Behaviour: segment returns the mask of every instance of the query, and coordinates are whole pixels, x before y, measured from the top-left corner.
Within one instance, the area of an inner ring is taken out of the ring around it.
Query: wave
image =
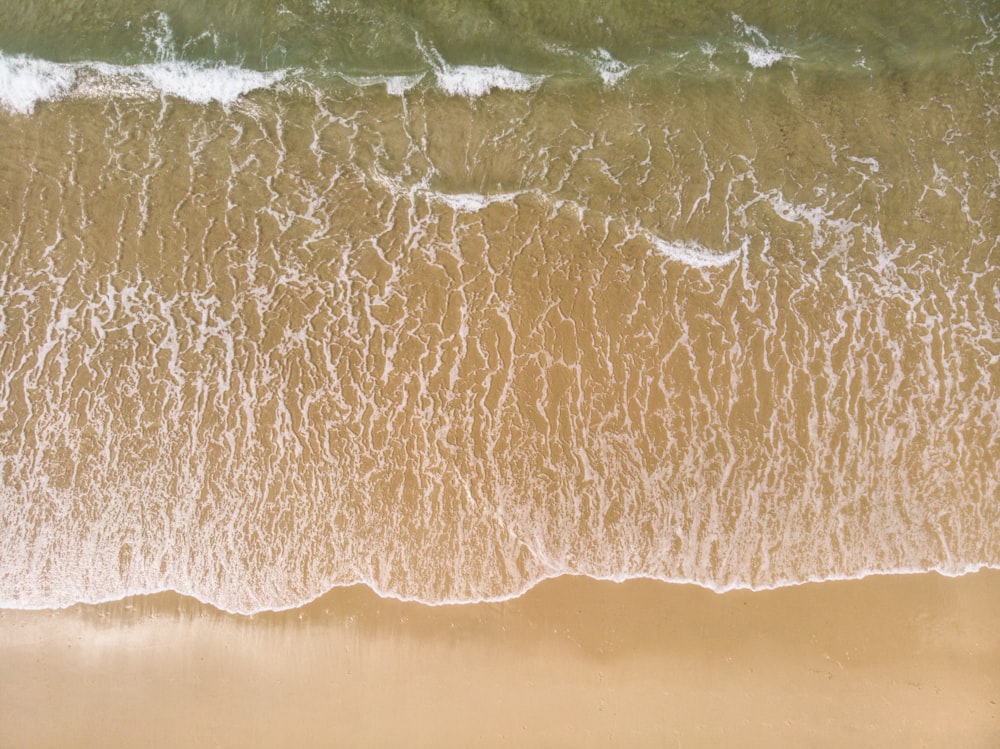
[[[31,114],[38,102],[64,97],[76,82],[77,72],[74,67],[22,56],[10,57],[0,54],[0,103],[8,110],[22,114]]]
[[[147,84],[158,92],[202,104],[211,102],[230,103],[252,91],[269,88],[284,79],[287,71],[261,72],[225,65],[205,67],[183,62],[174,61],[139,66],[127,70],[114,69],[102,71],[107,78],[137,75],[142,83]]]
[[[219,103],[227,106],[252,92],[273,88],[283,82],[306,82],[306,71],[295,69],[259,71],[228,64],[166,60],[135,65],[119,65],[96,61],[61,63],[20,55],[8,55],[0,52],[0,107],[15,114],[30,115],[40,103],[69,98],[128,97],[147,97],[169,96],[200,104]],[[402,96],[431,78],[437,89],[450,96],[478,98],[495,91],[527,92],[537,87],[548,78],[544,75],[524,73],[502,66],[450,65],[437,55],[430,57],[431,71],[396,75],[355,75],[336,72],[337,77],[358,88],[383,86],[388,95]]]
[[[228,104],[253,91],[270,88],[285,79],[289,72],[285,70],[262,72],[225,64],[209,65],[173,60],[129,66],[98,62],[59,63],[22,56],[10,56],[0,53],[0,105],[13,113],[30,115],[39,103],[70,97],[123,96],[171,96],[202,104],[214,102]]]
[[[489,93],[494,90],[525,92],[537,87],[546,77],[542,75],[533,75],[516,71],[501,65],[482,66],[476,65],[454,65],[447,63],[434,47],[425,46],[418,38],[418,46],[434,72],[439,88],[449,95],[475,98]]]
[[[108,0],[96,0],[87,18],[46,19],[51,27],[73,23],[72,59],[94,62],[55,63],[42,59],[55,44],[30,11],[8,14],[6,39],[13,40],[20,57],[0,56],[0,105],[13,112],[30,113],[38,102],[58,98],[72,90],[80,70],[112,72],[111,78],[140,79],[140,85],[192,100],[229,102],[249,91],[273,84],[277,71],[309,71],[309,76],[338,75],[359,85],[384,84],[391,95],[405,93],[426,77],[448,95],[479,97],[496,90],[528,92],[550,77],[581,75],[614,88],[634,72],[744,75],[750,70],[769,68],[783,61],[803,61],[835,71],[880,70],[884,65],[927,64],[927,60],[994,49],[998,22],[995,11],[962,1],[951,12],[923,7],[907,10],[908,18],[898,20],[861,9],[853,19],[834,8],[814,8],[799,34],[786,24],[776,27],[759,16],[705,12],[696,1],[677,5],[669,22],[653,16],[637,24],[632,11],[603,9],[601,17],[557,24],[558,11],[526,7],[515,13],[481,13],[474,3],[445,8],[433,5],[403,13],[391,3],[381,7],[332,8],[326,3],[300,3],[297,8],[248,0],[223,12],[209,9],[197,19],[186,17],[181,25],[162,9],[138,14]],[[897,30],[890,40],[881,29],[887,22]],[[953,15],[955,23],[932,23]],[[436,50],[448,48],[448,62]],[[107,29],[118,29],[112,44]],[[801,9],[789,6],[787,13],[795,16]]]
[[[424,45],[418,41],[419,47],[434,76],[439,89],[449,95],[473,98],[483,96],[495,90],[522,92],[531,91],[550,78],[550,74],[521,72],[502,65],[453,65],[448,63],[434,47]],[[586,53],[578,53],[565,47],[549,46],[549,50],[571,58],[582,58],[607,87],[614,87],[637,67],[614,58],[606,49],[597,48]],[[416,76],[376,78],[370,80],[385,83],[390,94],[404,93],[418,83],[424,76]],[[406,86],[397,85],[401,81],[406,82]]]
[[[627,76],[637,69],[637,65],[630,65],[612,56],[607,49],[600,47],[582,52],[576,51],[568,47],[549,43],[544,49],[562,58],[582,60],[592,72],[600,78],[606,87],[614,87]]]
[[[596,71],[607,86],[614,86],[632,71],[636,68],[627,64],[611,56],[609,52],[602,48],[597,48],[588,58]]]
[[[302,71],[283,69],[272,71],[258,71],[227,64],[209,64],[172,60],[128,66],[99,62],[59,63],[19,55],[11,56],[0,53],[0,107],[17,114],[31,115],[39,103],[74,97],[145,97],[170,96],[200,104],[218,103],[229,105],[251,92],[273,88],[284,81],[303,78]],[[496,90],[523,92],[536,88],[546,77],[523,73],[499,66],[450,65],[439,59],[433,67],[433,76],[438,89],[449,95],[477,98]],[[346,82],[359,87],[384,86],[389,95],[402,96],[427,79],[426,72],[407,75],[369,76],[339,75]]]
[[[677,64],[686,54],[669,56],[673,62],[665,68],[653,61],[629,64],[602,47],[579,50],[556,44],[546,44],[545,51],[556,56],[551,69],[526,71],[499,64],[454,64],[446,60],[434,45],[415,38],[423,70],[406,72],[358,73],[326,67],[282,67],[260,70],[215,59],[199,60],[180,59],[168,19],[162,13],[157,17],[155,33],[147,34],[145,54],[154,59],[139,64],[120,64],[96,59],[71,62],[56,62],[24,54],[10,54],[0,51],[0,107],[16,114],[31,115],[39,103],[74,97],[146,97],[169,96],[200,104],[217,103],[228,105],[255,91],[270,89],[283,82],[303,82],[334,77],[361,88],[383,85],[388,95],[401,96],[427,82],[445,94],[475,99],[495,91],[530,92],[554,77],[582,74],[584,79],[598,78],[605,88],[614,88],[640,67],[678,72]],[[767,68],[782,60],[802,59],[799,55],[772,44],[762,33],[734,15],[738,36],[743,40],[728,46],[731,52],[743,52],[752,68]],[[715,70],[721,46],[702,43],[699,51]],[[579,62],[587,66],[581,72]]]
[[[469,65],[454,66],[446,65],[435,70],[439,86],[444,92],[455,96],[478,97],[497,89],[502,90],[522,92],[528,91],[536,87],[544,80],[544,76],[521,73],[502,66],[490,66],[486,67]]]
[[[737,45],[745,52],[748,61],[751,66],[758,69],[771,67],[783,59],[801,59],[800,56],[773,44],[761,30],[749,24],[740,16],[734,13],[731,17],[739,35],[748,40]]]

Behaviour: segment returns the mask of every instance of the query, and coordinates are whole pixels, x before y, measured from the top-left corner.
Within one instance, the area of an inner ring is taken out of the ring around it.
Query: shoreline
[[[138,593],[128,593],[121,596],[93,601],[78,601],[64,605],[40,606],[6,606],[0,603],[0,612],[55,612],[91,608],[113,607],[117,604],[128,604],[130,608],[145,600],[172,597],[188,601],[190,606],[203,606],[220,615],[247,618],[270,614],[285,614],[305,610],[328,598],[335,599],[345,590],[366,590],[379,599],[404,604],[431,608],[448,607],[487,606],[508,603],[529,594],[538,586],[564,579],[575,579],[620,585],[639,581],[661,585],[702,590],[721,596],[739,593],[754,594],[828,583],[857,582],[871,578],[930,575],[953,579],[984,572],[1000,572],[1000,566],[985,564],[970,565],[961,572],[949,572],[935,568],[922,570],[906,569],[862,573],[854,576],[837,576],[826,578],[812,578],[799,581],[780,581],[772,585],[757,587],[737,585],[721,588],[694,580],[668,579],[640,575],[633,577],[598,577],[576,572],[565,572],[538,579],[520,590],[508,594],[478,599],[454,599],[431,601],[380,590],[365,581],[335,585],[323,593],[299,603],[275,608],[264,608],[253,610],[231,610],[191,593],[169,588]]]
[[[366,586],[341,587],[298,609],[240,617],[172,592],[42,612],[0,609],[0,745],[5,746],[440,746],[776,746],[937,746],[992,747],[1000,740],[1000,571],[986,570],[954,578],[931,573],[810,583],[771,590],[722,592],[646,579],[618,583],[579,577],[553,578],[506,602],[431,606],[379,597]]]

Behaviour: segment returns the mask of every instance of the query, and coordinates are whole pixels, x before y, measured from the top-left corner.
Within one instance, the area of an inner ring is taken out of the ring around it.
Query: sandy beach
[[[336,590],[303,609],[245,617],[227,615],[174,593],[52,612],[0,611],[0,747],[300,747],[621,746],[644,747],[996,747],[1000,740],[1000,572],[986,571],[955,579],[932,574],[812,584],[766,592],[717,594],[701,589],[640,580],[619,584],[572,577],[544,582],[522,597],[505,603],[433,607],[381,599],[363,587]]]
[[[56,0],[5,4],[0,49],[0,749],[640,748],[1000,749],[1000,43],[1000,0],[649,2],[258,0]]]

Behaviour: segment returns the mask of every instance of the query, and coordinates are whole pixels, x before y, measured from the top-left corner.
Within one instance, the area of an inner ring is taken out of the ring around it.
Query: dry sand
[[[435,607],[381,600],[366,588],[338,589],[302,610],[251,617],[230,616],[172,593],[56,612],[0,612],[0,747],[534,747],[959,747],[970,749],[1000,748],[1000,571],[986,571],[953,580],[932,574],[806,585],[769,592],[716,594],[696,588],[641,580],[620,584],[571,577],[545,582],[518,600],[501,604]]]

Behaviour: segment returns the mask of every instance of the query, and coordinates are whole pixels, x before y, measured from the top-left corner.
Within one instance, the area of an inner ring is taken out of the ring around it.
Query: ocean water
[[[0,42],[0,607],[43,609],[171,588],[237,613],[295,607],[337,586],[365,582],[384,595],[436,603],[506,598],[558,574],[685,581],[724,590],[926,569],[955,575],[1000,562],[1000,7],[980,0],[886,2],[527,1],[62,0],[5,7]]]

